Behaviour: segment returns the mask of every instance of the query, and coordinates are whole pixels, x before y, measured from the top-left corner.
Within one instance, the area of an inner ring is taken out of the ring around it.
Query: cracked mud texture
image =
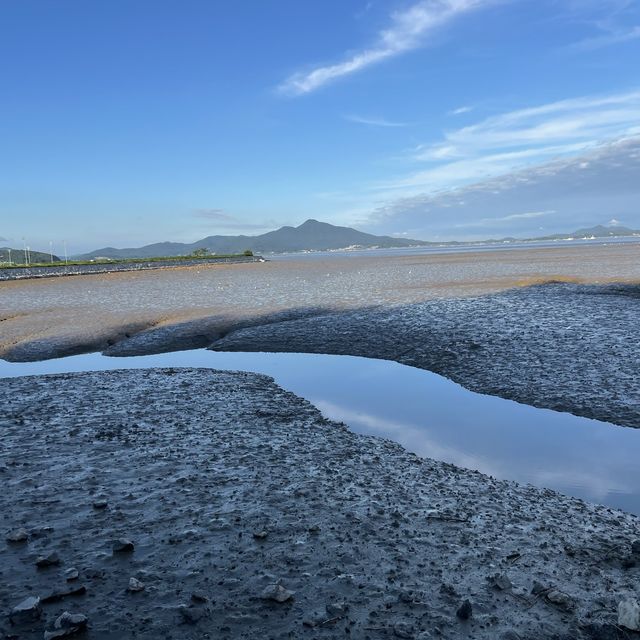
[[[446,638],[595,639],[631,637],[615,626],[618,601],[637,596],[640,521],[632,516],[548,491],[498,480],[444,463],[419,458],[391,441],[351,433],[345,426],[325,420],[311,404],[277,387],[266,375],[191,369],[162,369],[60,375],[4,379],[0,388],[2,447],[0,451],[0,528],[3,533],[24,528],[29,539],[16,543],[0,542],[0,632],[14,638],[39,639],[63,610],[88,616],[88,639],[371,638]],[[83,586],[87,591],[42,604],[42,618],[11,626],[9,611],[27,596],[45,596]],[[38,569],[36,559],[57,552],[61,564]],[[114,552],[113,542],[123,537],[133,542],[133,552]],[[66,571],[77,568],[79,579],[66,583]]]

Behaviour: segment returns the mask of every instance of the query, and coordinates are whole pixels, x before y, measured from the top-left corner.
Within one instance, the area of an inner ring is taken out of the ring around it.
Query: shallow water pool
[[[311,401],[326,417],[347,423],[354,431],[393,439],[415,453],[486,473],[498,477],[555,489],[561,492],[640,514],[640,431],[545,409],[540,409],[495,397],[474,393],[439,375],[393,362],[348,356],[270,353],[224,353],[198,350],[128,358],[114,358],[91,354],[33,363],[10,363],[0,360],[0,377],[95,370],[168,366],[205,367],[251,371],[271,375],[283,387]]]

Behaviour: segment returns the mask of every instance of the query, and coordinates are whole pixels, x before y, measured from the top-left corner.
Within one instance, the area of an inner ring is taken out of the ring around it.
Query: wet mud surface
[[[580,285],[564,283],[551,283],[482,296],[431,300],[418,304],[326,315],[248,328],[234,332],[213,344],[212,349],[224,351],[272,351],[344,354],[386,359],[430,370],[450,378],[471,390],[515,400],[530,405],[562,411],[630,427],[640,427],[640,342],[637,337],[640,324],[640,285]]]
[[[159,638],[471,638],[538,639],[624,638],[632,636],[616,626],[618,601],[638,594],[640,521],[635,517],[551,492],[518,485],[415,456],[390,441],[354,434],[343,425],[326,421],[311,404],[277,387],[270,378],[255,374],[189,369],[165,369],[74,374],[4,379],[0,388],[2,447],[0,451],[0,531],[16,541],[0,540],[0,634],[15,638],[42,638],[64,611],[87,616],[85,637],[98,639]],[[83,626],[83,617],[65,616],[58,631]],[[32,609],[9,615],[14,607],[30,596]]]
[[[356,355],[393,360],[439,373],[476,391],[631,427],[640,427],[640,342],[637,338],[640,313],[640,244],[572,247],[479,253],[315,260],[178,269],[37,281],[0,283],[0,357],[13,361],[33,361],[95,351],[115,356],[141,355],[204,347],[230,351],[291,351]]]

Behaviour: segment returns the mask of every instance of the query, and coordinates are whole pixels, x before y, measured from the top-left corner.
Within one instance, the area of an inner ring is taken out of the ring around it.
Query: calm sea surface
[[[447,254],[503,251],[527,249],[572,247],[576,248],[603,245],[616,245],[632,243],[640,243],[640,237],[636,236],[601,238],[588,238],[538,241],[475,243],[460,245],[438,245],[402,248],[368,249],[363,249],[285,253],[279,254],[269,254],[269,260],[325,259],[329,256],[347,258],[359,257],[408,256],[414,255]]]

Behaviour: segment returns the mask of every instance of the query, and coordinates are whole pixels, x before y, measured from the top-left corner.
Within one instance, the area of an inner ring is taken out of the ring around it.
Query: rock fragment
[[[45,568],[53,566],[58,566],[61,562],[57,552],[54,551],[45,556],[41,556],[37,558],[36,563],[37,568]]]
[[[133,552],[134,548],[133,542],[127,538],[120,538],[113,542],[112,549],[114,553],[128,553]]]
[[[103,510],[107,508],[108,506],[108,501],[105,499],[96,499],[92,504],[93,508],[97,510]]]
[[[279,584],[270,584],[260,594],[260,599],[274,601],[278,603],[283,603],[291,599],[294,593],[286,589]]]
[[[574,606],[574,602],[572,597],[565,593],[561,591],[556,589],[551,589],[546,595],[547,601],[553,604],[566,609],[572,609]]]
[[[629,598],[621,601],[618,605],[618,625],[627,629],[634,631],[640,631],[640,604],[636,598]]]
[[[330,603],[326,605],[326,611],[329,616],[334,617],[341,617],[345,616],[349,608],[349,604],[342,602],[336,602],[334,603]]]
[[[36,596],[30,596],[23,600],[13,608],[10,614],[10,621],[15,624],[19,624],[39,619],[41,615],[42,611],[40,598]]]
[[[79,613],[73,614],[66,611],[55,620],[52,630],[45,631],[44,636],[44,640],[53,640],[70,636],[80,632],[86,628],[88,621],[86,616]]]
[[[508,577],[505,573],[499,574],[499,573],[488,577],[488,580],[492,587],[498,590],[510,590],[512,587],[512,583]]]
[[[130,577],[127,589],[127,591],[134,593],[143,591],[145,588],[145,584],[139,580],[134,577]]]
[[[7,534],[6,539],[8,543],[17,544],[25,542],[28,540],[28,532],[24,528],[21,528],[11,531]]]
[[[67,569],[64,574],[64,576],[67,582],[70,582],[78,579],[79,575],[78,569],[74,567]]]

